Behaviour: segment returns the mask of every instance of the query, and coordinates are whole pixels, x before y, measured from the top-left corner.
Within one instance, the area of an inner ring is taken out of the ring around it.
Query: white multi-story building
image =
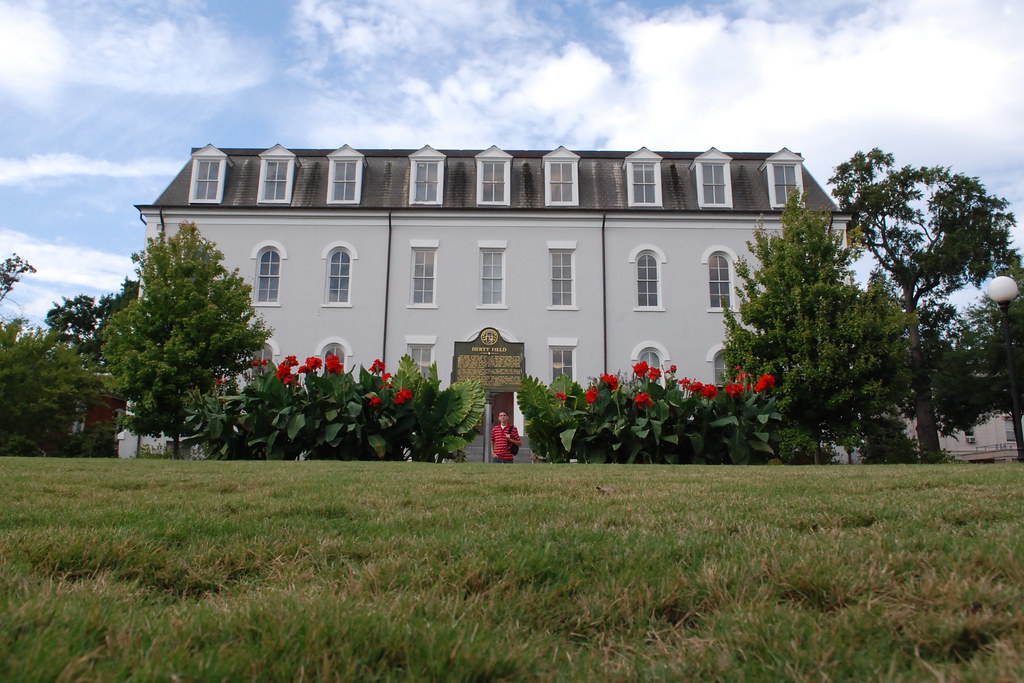
[[[524,343],[526,372],[547,382],[565,372],[582,383],[603,373],[623,371],[642,359],[662,367],[677,365],[679,374],[710,382],[722,370],[723,310],[734,302],[734,263],[747,254],[755,225],[777,226],[788,192],[805,191],[809,208],[835,211],[836,206],[794,153],[653,152],[643,148],[635,152],[502,150],[356,150],[346,145],[337,150],[219,149],[210,145],[193,151],[188,163],[154,204],[138,205],[150,238],[190,220],[223,251],[227,268],[240,270],[253,284],[253,304],[274,330],[266,352],[277,362],[285,356],[339,354],[347,365],[369,365],[376,357],[393,364],[406,353],[425,366],[436,361],[441,378],[451,377],[454,342],[474,340],[483,328],[496,328],[505,340]],[[495,397],[496,407],[512,408],[512,395]],[[834,215],[836,228],[844,229],[849,216]]]

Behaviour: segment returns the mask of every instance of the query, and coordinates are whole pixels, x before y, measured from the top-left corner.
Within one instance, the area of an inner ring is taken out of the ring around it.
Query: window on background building
[[[346,356],[346,350],[340,343],[330,343],[325,346],[320,353],[320,357],[325,360],[331,355],[338,357],[341,362],[344,363]]]
[[[435,301],[435,269],[436,249],[413,248],[412,297],[412,305],[433,305]]]
[[[287,199],[288,174],[291,162],[285,161],[266,161],[263,199],[266,201],[282,201]]]
[[[551,201],[553,203],[569,203],[573,201],[574,170],[575,164],[568,162],[553,162],[549,164],[550,176],[549,180]]]
[[[637,258],[637,306],[642,307],[659,307],[659,270],[657,258],[652,252],[644,251],[639,254]]]
[[[200,160],[196,162],[194,191],[193,198],[194,201],[218,201],[219,195],[220,165],[220,161]]]
[[[269,363],[273,362],[273,355],[274,357],[273,347],[268,343],[263,345],[263,347],[255,353],[255,359],[261,361],[265,361]]]
[[[351,256],[346,249],[337,249],[332,251],[328,259],[328,281],[327,302],[332,303],[348,303],[350,298]]]
[[[775,200],[776,204],[784,204],[787,200],[790,192],[798,189],[797,179],[796,177],[797,169],[795,165],[788,164],[784,165],[777,164],[773,166],[774,180]]]
[[[555,307],[574,307],[574,284],[573,251],[567,250],[550,250],[551,276],[551,305]]]
[[[716,353],[713,360],[713,381],[717,384],[724,384],[727,380],[727,371],[725,366],[724,353],[720,351],[721,352]]]
[[[334,175],[332,185],[332,201],[337,202],[356,202],[357,166],[356,160],[346,160],[344,161],[334,161]]]
[[[655,173],[656,165],[653,163],[632,163],[633,177],[633,191],[634,203],[639,204],[654,204],[657,202]]]
[[[481,202],[486,203],[503,203],[506,201],[505,184],[505,170],[507,166],[507,162],[490,161],[482,161],[481,166],[482,175],[481,184]]]
[[[649,367],[661,369],[661,359],[659,354],[656,349],[648,347],[643,349],[638,355],[637,362],[646,362]]]
[[[1015,437],[1013,425],[1013,419],[1009,417],[1004,418],[1005,438],[1006,442],[1015,442]]]
[[[425,377],[429,374],[430,368],[433,362],[433,347],[430,345],[423,345],[417,344],[408,346],[408,354],[420,369],[421,374]]]
[[[551,377],[552,381],[556,378],[562,375],[567,375],[570,379],[574,379],[574,353],[575,349],[571,347],[551,347]]]
[[[256,301],[260,303],[273,303],[278,302],[279,296],[280,266],[281,261],[280,256],[276,249],[269,248],[262,251],[258,257],[257,276]]]
[[[705,205],[722,205],[726,204],[726,195],[725,164],[714,164],[702,163],[703,183],[703,200]]]
[[[439,162],[433,161],[427,162],[425,161],[415,162],[416,175],[415,186],[415,202],[424,203],[436,203],[438,200],[438,180]]]
[[[708,263],[709,273],[710,307],[714,309],[721,309],[728,308],[730,304],[731,283],[730,276],[730,268],[728,259],[723,253],[715,253],[709,259]]]
[[[481,305],[499,306],[504,304],[504,250],[490,249],[481,249]]]

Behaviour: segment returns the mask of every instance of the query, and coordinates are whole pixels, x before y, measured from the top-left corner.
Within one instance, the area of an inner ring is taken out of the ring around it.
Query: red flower
[[[283,378],[282,381],[285,385],[291,385],[296,378],[296,376],[294,375],[289,374]]]
[[[323,361],[319,357],[315,356],[311,356],[306,359],[305,364],[309,371],[314,372],[320,369],[323,365]]]
[[[293,367],[299,364],[295,355],[291,355],[285,357],[283,364],[289,367]]]
[[[754,388],[755,392],[759,393],[770,388],[774,388],[775,384],[775,379],[772,375],[764,374],[758,381]]]
[[[703,397],[711,399],[715,398],[718,394],[718,390],[716,386],[712,384],[708,384],[703,386],[701,393]]]
[[[303,365],[298,368],[297,373],[302,374],[306,374],[309,370],[309,368],[305,365]]]
[[[696,381],[692,381],[686,386],[690,391],[694,393],[700,393],[704,388],[703,383]]]
[[[289,365],[283,362],[277,369],[275,374],[278,379],[284,381],[288,378],[292,377],[291,373],[291,369]]]
[[[649,364],[645,361],[641,361],[633,366],[634,373],[639,377],[644,377],[647,373],[649,369]]]
[[[590,388],[586,393],[586,400],[588,404],[593,404],[596,400],[598,396],[598,390],[596,386]]]
[[[647,408],[653,407],[654,404],[650,395],[650,394],[641,392],[636,395],[635,401],[638,406],[649,407]]]
[[[565,393],[559,392],[557,394],[556,392],[556,397],[561,401],[563,402],[567,400],[567,396]]]
[[[378,396],[370,396],[368,400],[371,407],[376,407],[380,405],[382,401]]]
[[[326,363],[326,369],[328,374],[341,374],[345,368],[336,355],[331,354],[327,356]]]
[[[215,380],[217,384],[223,384],[228,381],[227,380],[226,378],[219,378]]]
[[[390,373],[385,372],[381,377],[382,381],[386,383],[388,383],[391,378],[392,378],[392,374]]]
[[[660,369],[656,368],[650,368],[648,373],[648,377],[652,380],[657,380],[661,377],[662,373]]]
[[[395,404],[401,404],[407,402],[413,398],[413,394],[410,389],[406,388],[402,388],[397,394],[394,400]]]
[[[370,371],[373,373],[383,373],[385,370],[385,364],[381,359],[376,359],[371,366]]]
[[[618,377],[614,375],[610,374],[605,374],[601,376],[601,380],[609,385],[611,391],[617,390],[619,383]]]
[[[677,366],[673,364],[668,369],[668,373],[674,375],[677,371]]]
[[[744,389],[743,385],[735,383],[730,383],[725,385],[725,390],[728,395],[734,398],[737,397],[743,393]]]

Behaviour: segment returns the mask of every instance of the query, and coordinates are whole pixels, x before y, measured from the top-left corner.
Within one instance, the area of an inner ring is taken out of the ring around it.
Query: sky
[[[990,192],[1007,199],[1024,224],[1024,6],[1017,0],[744,0],[712,2],[540,0],[0,0],[0,260],[15,251],[38,270],[18,284],[0,308],[0,316],[23,315],[37,325],[61,298],[113,293],[135,269],[130,256],[144,248],[144,229],[134,205],[152,203],[190,158],[191,149],[211,143],[219,147],[357,148],[522,149],[586,149],[774,152],[784,147],[802,154],[812,175],[824,186],[837,164],[876,146],[895,155],[897,165],[941,165],[980,179]],[[1024,247],[1024,227],[1014,229],[1015,245]]]

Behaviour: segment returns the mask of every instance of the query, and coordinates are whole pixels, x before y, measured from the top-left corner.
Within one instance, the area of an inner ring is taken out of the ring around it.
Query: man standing
[[[510,448],[513,444],[518,449],[521,444],[521,439],[516,427],[509,423],[509,416],[504,410],[498,413],[499,424],[492,427],[491,435],[493,459],[494,463],[514,463],[514,454]]]

